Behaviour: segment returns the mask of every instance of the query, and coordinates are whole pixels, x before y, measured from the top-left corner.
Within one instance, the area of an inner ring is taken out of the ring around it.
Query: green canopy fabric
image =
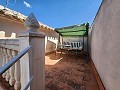
[[[84,36],[86,33],[88,29],[87,26],[88,22],[87,24],[83,24],[79,25],[81,24],[77,25],[69,26],[68,27],[56,28],[55,31],[57,32],[62,36]]]

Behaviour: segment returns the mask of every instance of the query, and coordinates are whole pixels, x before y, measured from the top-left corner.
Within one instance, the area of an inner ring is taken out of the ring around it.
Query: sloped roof
[[[59,28],[55,28],[56,33],[57,32],[62,36],[81,36],[85,35],[88,29],[87,26],[88,28],[88,23],[84,24],[86,23],[82,24],[81,24],[70,26]]]
[[[4,8],[4,6],[0,5],[0,16],[10,19],[20,22],[24,23],[25,19],[28,17],[20,13],[15,11],[8,8]],[[54,30],[54,28],[48,26],[40,22],[39,23],[40,27],[52,30]]]

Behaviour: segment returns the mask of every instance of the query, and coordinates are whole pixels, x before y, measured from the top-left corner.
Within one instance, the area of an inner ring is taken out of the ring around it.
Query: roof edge
[[[24,22],[27,17],[27,16],[24,15],[19,12],[12,10],[8,8],[3,7],[5,6],[0,5],[0,13],[2,16],[3,17],[10,19],[16,21],[24,23]],[[40,26],[41,27],[55,31],[54,30],[54,28],[50,27],[45,24],[42,23],[38,21]],[[10,18],[8,18],[8,17],[9,17]]]

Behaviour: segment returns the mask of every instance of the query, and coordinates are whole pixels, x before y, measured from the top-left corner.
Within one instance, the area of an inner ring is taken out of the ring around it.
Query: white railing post
[[[32,76],[33,76],[33,79],[31,84],[29,88],[29,90],[45,90],[45,35],[42,33],[38,32],[39,26],[39,24],[37,20],[33,14],[31,13],[27,18],[25,22],[25,26],[27,29],[27,31],[25,32],[23,32],[19,34],[20,42],[20,49],[21,51],[26,47],[31,45],[32,47],[27,54],[22,57],[20,61],[21,67],[21,89],[23,89],[29,81]]]

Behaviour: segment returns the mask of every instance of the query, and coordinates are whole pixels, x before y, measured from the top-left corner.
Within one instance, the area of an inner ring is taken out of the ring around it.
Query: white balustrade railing
[[[6,64],[14,57],[18,54],[20,49],[19,48],[19,39],[0,39],[0,46],[1,58],[2,66],[4,66]],[[6,72],[2,74],[3,78],[5,78],[6,81],[9,82],[9,83],[12,87],[14,85],[15,90],[20,90],[21,86],[20,79],[20,61],[18,61],[15,65],[11,66]]]
[[[30,14],[26,20],[25,23],[25,25],[27,29],[27,31],[19,34],[19,38],[13,39],[0,39],[0,75],[12,86],[14,86],[14,89],[17,90],[45,90],[45,36],[43,33],[39,33],[37,30],[39,29],[39,24],[37,20],[33,14]]]

